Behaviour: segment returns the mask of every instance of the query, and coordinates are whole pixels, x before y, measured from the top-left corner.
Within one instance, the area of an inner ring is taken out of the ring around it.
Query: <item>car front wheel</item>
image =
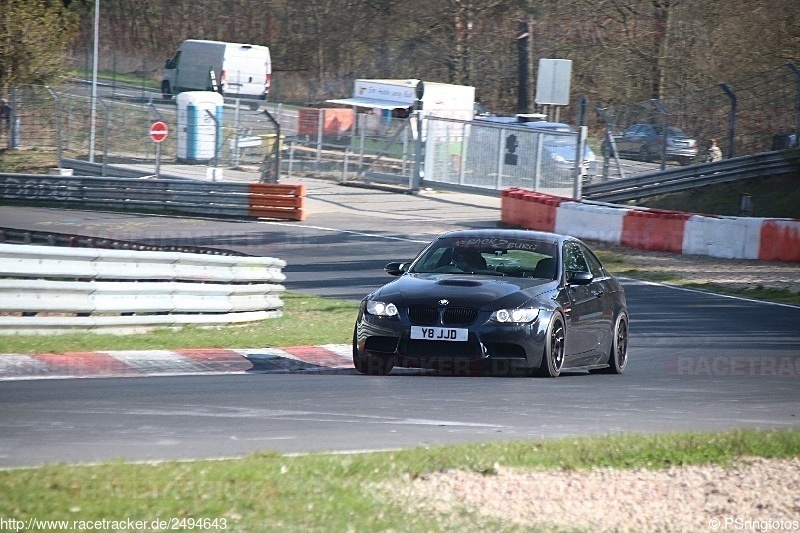
[[[544,377],[558,377],[561,373],[563,367],[565,355],[565,332],[563,320],[560,315],[556,315],[552,319],[547,331],[547,341],[545,347],[542,362],[537,375]]]

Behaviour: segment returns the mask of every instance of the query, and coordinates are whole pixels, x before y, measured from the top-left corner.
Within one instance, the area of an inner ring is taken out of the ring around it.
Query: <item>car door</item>
[[[582,284],[572,281],[578,274],[588,275],[592,274],[581,245],[576,242],[570,241],[564,244],[562,255],[564,263],[564,271],[566,276],[567,292],[570,304],[566,318],[567,322],[567,332],[566,349],[569,359],[565,364],[572,367],[590,364],[598,359],[603,317],[603,300],[602,279],[593,279],[588,283]]]
[[[624,154],[629,154],[638,152],[637,133],[639,129],[639,126],[632,126],[624,131],[621,137],[616,140],[617,148],[618,152]]]
[[[613,338],[614,316],[614,292],[615,288],[611,278],[595,255],[587,248],[581,244],[580,246],[593,277],[590,290],[598,299],[598,308],[599,314],[593,322],[596,327],[592,331],[597,341],[596,349],[600,358],[609,352]]]

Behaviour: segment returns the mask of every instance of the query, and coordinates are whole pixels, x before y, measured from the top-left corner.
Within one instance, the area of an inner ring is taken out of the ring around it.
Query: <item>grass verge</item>
[[[75,333],[52,335],[0,335],[0,353],[30,354],[35,353],[59,353],[104,350],[142,350],[196,348],[257,348],[350,343],[359,305],[351,302],[292,293],[283,293],[284,317],[240,325],[205,328],[191,326],[175,330],[165,328],[142,334],[121,335],[88,333]]]
[[[496,530],[500,524],[472,516],[430,516],[392,503],[384,487],[433,472],[461,469],[492,477],[498,464],[507,467],[572,470],[598,467],[659,469],[674,466],[713,464],[727,465],[742,457],[789,458],[800,454],[800,431],[763,432],[746,430],[717,434],[675,434],[640,436],[624,436],[415,448],[398,451],[340,455],[318,454],[289,457],[271,453],[262,453],[231,460],[140,464],[113,463],[91,466],[50,465],[36,468],[0,471],[0,516],[18,520],[119,521],[128,519],[146,521],[150,531],[153,519],[204,520],[234,531],[437,531],[445,520],[449,528],[468,531]]]
[[[759,286],[749,287],[743,287],[718,283],[698,283],[683,278],[678,274],[664,270],[660,270],[655,265],[648,269],[643,269],[631,263],[627,258],[625,252],[617,249],[603,249],[604,244],[600,243],[592,246],[596,253],[607,269],[616,275],[637,279],[696,289],[715,293],[773,302],[783,303],[800,306],[800,294],[789,290]]]

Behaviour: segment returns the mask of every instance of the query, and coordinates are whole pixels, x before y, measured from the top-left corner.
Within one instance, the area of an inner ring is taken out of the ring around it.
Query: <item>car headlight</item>
[[[539,310],[538,308],[521,308],[519,309],[503,309],[495,311],[490,319],[500,323],[529,323],[534,321],[538,318]]]
[[[369,314],[377,316],[382,316],[389,317],[398,315],[398,310],[394,303],[386,303],[379,301],[375,301],[371,300],[367,302],[366,310]]]

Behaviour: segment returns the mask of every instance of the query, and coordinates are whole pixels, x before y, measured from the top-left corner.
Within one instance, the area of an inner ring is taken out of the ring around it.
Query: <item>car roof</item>
[[[477,122],[482,122],[492,124],[500,124],[535,129],[545,129],[569,132],[574,132],[574,129],[569,124],[565,123],[546,121],[540,121],[536,120],[522,122],[516,117],[477,117],[473,120]]]
[[[518,229],[475,229],[473,230],[457,230],[440,235],[439,238],[506,238],[524,240],[539,240],[547,242],[558,243],[568,240],[577,240],[572,237],[554,233],[530,230]]]

